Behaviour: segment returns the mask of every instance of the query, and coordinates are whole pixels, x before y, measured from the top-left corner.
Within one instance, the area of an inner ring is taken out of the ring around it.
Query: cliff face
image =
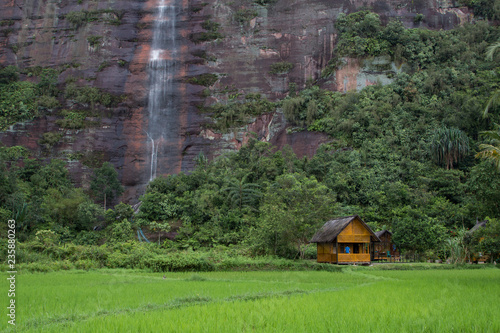
[[[0,65],[17,65],[21,70],[36,66],[55,68],[59,73],[58,82],[61,90],[70,79],[80,86],[92,86],[121,97],[117,106],[99,109],[93,125],[79,130],[63,129],[54,122],[61,117],[56,111],[47,113],[31,122],[15,125],[0,135],[2,142],[7,145],[23,145],[30,148],[36,157],[67,157],[75,182],[85,184],[91,172],[91,167],[108,160],[115,165],[126,188],[124,200],[132,200],[141,194],[151,175],[151,165],[157,157],[157,175],[191,170],[194,158],[200,151],[211,157],[225,150],[237,149],[248,140],[248,133],[255,132],[260,140],[272,142],[279,147],[289,144],[299,156],[312,155],[319,144],[329,139],[320,134],[303,132],[288,134],[283,116],[279,113],[264,115],[252,120],[248,125],[230,134],[220,134],[204,128],[207,121],[196,106],[228,101],[230,91],[235,94],[260,93],[272,101],[285,97],[292,82],[300,89],[309,81],[318,79],[331,57],[336,38],[334,23],[338,14],[351,12],[362,6],[369,6],[386,21],[393,17],[400,17],[405,25],[447,29],[471,19],[467,11],[456,7],[450,1],[385,1],[277,0],[263,6],[248,0],[150,0],[146,1],[28,0],[0,0],[0,40]],[[161,58],[168,61],[171,84],[165,100],[172,101],[171,112],[159,120],[152,120],[150,112],[152,77],[151,64],[155,25],[158,18],[159,6],[171,6],[175,11],[168,20],[176,22],[169,29],[176,31],[172,41],[176,51],[170,54],[163,52]],[[377,60],[391,67],[390,60],[378,58],[367,63],[345,58],[346,64],[331,77],[320,81],[324,88],[342,91],[357,89],[387,78],[384,71],[377,70]],[[205,73],[217,74],[217,80],[208,89],[209,93],[202,94],[205,87],[188,83],[186,79]],[[155,158],[150,137],[153,123],[167,133],[157,143],[160,147]],[[59,142],[49,147],[39,144],[41,137],[46,131],[64,134]],[[291,70],[271,74],[272,64],[279,62],[294,64]],[[62,108],[71,109],[76,107],[74,101],[60,97]],[[424,14],[423,22],[414,23],[415,14]],[[218,34],[216,39],[206,35],[206,31]],[[32,80],[28,74],[20,79]]]

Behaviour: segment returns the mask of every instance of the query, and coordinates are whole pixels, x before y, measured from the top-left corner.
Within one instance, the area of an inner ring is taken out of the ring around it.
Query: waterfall
[[[160,0],[156,11],[156,15],[153,30],[153,35],[149,61],[149,76],[150,84],[149,89],[148,104],[149,122],[147,136],[149,141],[148,145],[150,149],[150,181],[156,178],[158,169],[158,159],[160,155],[168,150],[168,145],[172,140],[177,138],[179,129],[174,119],[176,111],[175,108],[177,99],[176,88],[174,80],[178,65],[177,57],[178,49],[176,41],[177,34],[176,29],[177,13],[177,9],[175,5],[175,0]]]

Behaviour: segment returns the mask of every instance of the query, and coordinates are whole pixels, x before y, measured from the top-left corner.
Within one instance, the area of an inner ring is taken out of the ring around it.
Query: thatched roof
[[[344,217],[334,219],[329,221],[325,223],[321,229],[314,235],[310,241],[312,243],[328,243],[333,242],[338,235],[355,219],[359,220],[371,234],[373,241],[380,242],[380,240],[378,237],[364,221],[357,215],[352,216]]]
[[[380,238],[383,234],[387,232],[388,233],[392,236],[392,233],[388,230],[383,230],[375,232],[375,235]]]
[[[484,220],[486,221],[477,222],[475,226],[472,228],[471,228],[469,232],[472,233],[473,233],[481,228],[485,227],[487,225],[488,221],[489,220]]]

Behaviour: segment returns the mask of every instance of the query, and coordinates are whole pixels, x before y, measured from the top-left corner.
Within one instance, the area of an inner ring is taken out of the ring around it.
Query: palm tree
[[[479,147],[482,150],[474,156],[478,157],[483,159],[492,161],[498,171],[500,172],[500,125],[496,124],[494,125],[498,128],[496,130],[486,131],[481,132],[482,135],[491,138],[491,144],[480,144]]]
[[[486,118],[491,107],[498,104],[500,101],[500,90],[497,89],[489,100],[485,108],[483,113],[483,117]],[[491,45],[487,48],[486,56],[486,60],[493,61],[493,57],[495,52],[499,47],[500,49],[500,38],[499,40]]]
[[[469,138],[464,132],[456,128],[451,128],[443,127],[436,130],[431,140],[431,152],[437,164],[446,163],[446,170],[453,169],[453,163],[457,162],[469,153]]]
[[[241,180],[233,179],[231,184],[227,187],[221,190],[224,191],[228,191],[228,197],[232,205],[237,205],[240,209],[244,206],[252,206],[262,195],[259,184],[247,183],[246,182],[248,175],[247,173]]]

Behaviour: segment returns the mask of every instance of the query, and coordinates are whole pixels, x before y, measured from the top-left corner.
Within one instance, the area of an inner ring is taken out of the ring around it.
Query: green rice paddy
[[[131,270],[63,271],[47,273],[18,274],[16,284],[16,329],[7,324],[6,310],[0,325],[0,330],[8,332],[312,332],[500,332],[500,270],[495,268],[468,270],[416,270],[406,271],[372,270],[361,267],[335,272],[297,271],[269,272],[148,273]],[[7,292],[8,286],[4,277],[0,287]],[[5,291],[2,304],[8,304],[7,295]]]

